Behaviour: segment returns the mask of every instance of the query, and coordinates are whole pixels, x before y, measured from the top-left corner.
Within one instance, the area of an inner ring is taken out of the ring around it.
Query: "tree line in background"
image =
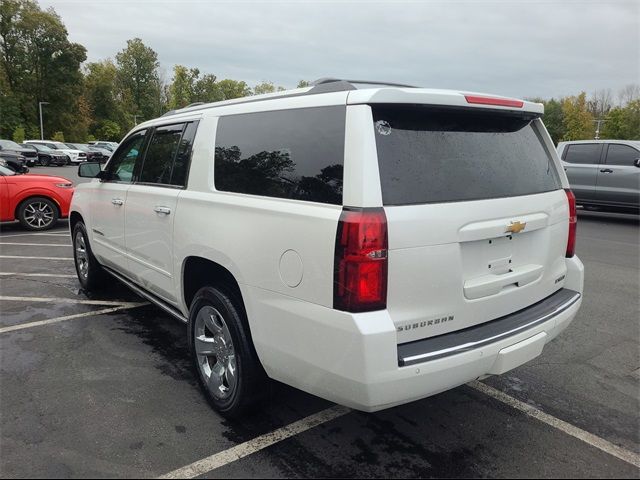
[[[136,38],[127,41],[126,46],[111,59],[86,63],[86,50],[84,46],[69,41],[67,31],[61,19],[53,9],[42,10],[35,0],[0,0],[0,137],[21,141],[27,138],[39,138],[39,102],[45,102],[43,119],[45,138],[82,142],[95,139],[119,141],[136,123],[157,117],[168,111],[197,102],[211,102],[285,90],[269,81],[250,87],[246,82],[230,79],[218,79],[215,75],[181,65],[174,65],[171,81],[165,80],[155,51]],[[577,95],[558,99],[532,99],[545,105],[544,121],[554,141],[592,139],[598,126],[600,138],[621,139],[640,139],[640,85],[629,85],[620,91],[615,98],[610,90],[599,90],[588,97],[584,92]],[[308,82],[300,80],[298,87],[309,86]]]

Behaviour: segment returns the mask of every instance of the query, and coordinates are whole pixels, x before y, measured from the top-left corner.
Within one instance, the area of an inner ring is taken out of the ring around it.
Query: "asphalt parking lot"
[[[14,224],[1,226],[0,240],[0,477],[156,477],[164,475],[244,478],[271,477],[572,477],[638,478],[640,465],[639,395],[640,391],[639,326],[640,258],[638,217],[633,215],[580,212],[577,251],[586,266],[584,303],[576,320],[535,361],[499,377],[490,378],[424,400],[374,414],[351,411],[282,385],[275,385],[270,402],[263,409],[238,421],[227,421],[213,412],[201,394],[187,358],[185,327],[117,284],[99,294],[86,295],[76,281],[66,221],[44,234],[27,233]],[[55,173],[76,181],[75,167],[33,168],[32,173]]]

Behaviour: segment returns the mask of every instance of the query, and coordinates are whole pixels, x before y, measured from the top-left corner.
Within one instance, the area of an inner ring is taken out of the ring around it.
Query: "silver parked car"
[[[585,208],[606,207],[620,207],[640,209],[640,141],[614,140],[588,140],[580,141],[559,142],[557,149],[578,204],[582,204]]]

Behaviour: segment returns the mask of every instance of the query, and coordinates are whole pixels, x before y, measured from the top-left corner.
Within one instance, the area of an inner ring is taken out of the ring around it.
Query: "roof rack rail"
[[[323,77],[310,83],[315,86],[317,86],[337,82],[343,82],[351,84],[376,85],[390,86],[410,88],[417,88],[416,86],[405,84],[382,81],[358,80],[344,79],[340,79],[328,77]]]
[[[188,113],[205,109],[213,106],[234,105],[261,101],[265,101],[300,96],[352,90],[358,90],[354,84],[389,86],[411,88],[417,88],[410,85],[396,83],[361,80],[348,80],[326,77],[311,82],[312,87],[308,90],[303,92],[287,93],[286,91],[279,95],[273,95],[265,98],[245,97],[235,99],[209,103],[199,102],[194,103],[182,108],[169,111],[163,114],[162,117],[170,116],[180,113]]]

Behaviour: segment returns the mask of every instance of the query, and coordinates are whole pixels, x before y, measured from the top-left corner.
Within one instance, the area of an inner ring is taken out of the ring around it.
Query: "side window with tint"
[[[602,144],[574,144],[567,146],[567,150],[564,159],[565,162],[579,164],[599,164],[602,148]]]
[[[637,150],[629,146],[620,144],[609,144],[606,163],[610,165],[633,166],[636,159],[640,158],[640,151]]]
[[[134,134],[124,141],[113,155],[107,166],[106,170],[110,175],[110,181],[126,183],[132,183],[133,173],[136,162],[141,155],[145,137],[145,130]]]
[[[172,185],[185,187],[188,174],[192,148],[198,123],[195,122],[187,124],[182,137],[174,163],[170,183]]]
[[[330,106],[234,115],[220,118],[216,135],[215,158],[215,186],[217,190],[340,205],[342,201],[345,124],[346,107],[342,106]]]
[[[174,125],[164,126],[155,129],[148,146],[138,180],[141,183],[145,183],[165,185],[171,185],[171,176],[175,158],[179,148],[181,139],[185,124],[178,124]]]

